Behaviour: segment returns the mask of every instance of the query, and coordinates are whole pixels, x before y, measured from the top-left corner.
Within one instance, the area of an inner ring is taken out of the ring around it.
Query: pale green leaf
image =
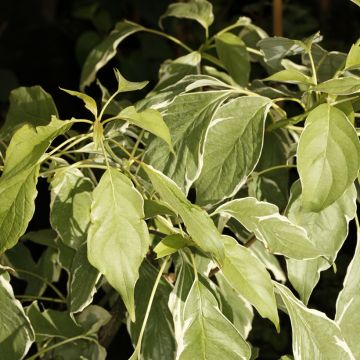
[[[0,179],[0,195],[1,199],[0,208],[0,254],[15,245],[18,240],[24,233],[35,209],[34,201],[37,194],[36,185],[39,172],[39,162],[53,139],[57,136],[65,132],[70,128],[71,121],[63,121],[53,118],[49,124],[44,126],[39,126],[35,128],[28,124],[23,125],[13,136],[6,153],[4,170]]]
[[[188,2],[184,2],[174,3],[169,5],[166,11],[160,18],[159,23],[162,28],[162,20],[166,17],[172,17],[189,19],[197,21],[199,24],[207,30],[209,26],[214,22],[214,16],[212,10],[212,5],[209,1],[205,0],[191,0]]]
[[[253,198],[248,197],[231,201],[220,206],[215,212],[233,217],[243,225],[248,231],[253,232],[257,239],[263,242],[266,248],[272,253],[284,255],[288,257],[301,260],[318,257],[321,253],[310,240],[307,235],[305,229],[292,223],[287,217],[280,215],[277,206],[264,202],[260,202]]]
[[[248,52],[244,43],[239,37],[232,33],[227,32],[216,36],[215,39],[216,48],[218,56],[221,61],[230,75],[239,85],[246,86],[248,85],[250,73],[250,61]]]
[[[204,251],[212,254],[219,263],[222,263],[224,258],[224,246],[221,237],[221,235],[213,222],[206,212],[199,207],[191,203],[180,189],[174,182],[159,171],[155,170],[152,166],[143,165],[143,167],[150,179],[155,189],[160,195],[163,201],[169,205],[183,220],[189,234],[193,241]]]
[[[157,244],[153,250],[157,255],[157,258],[161,258],[174,253],[181,249],[190,244],[189,240],[185,239],[182,235],[178,234],[173,234],[165,237]]]
[[[239,294],[256,308],[262,317],[268,318],[273,322],[277,329],[279,328],[279,321],[276,304],[273,286],[271,280],[271,278],[264,265],[246,248],[237,243],[234,239],[228,236],[222,236],[225,246],[225,259],[224,264],[221,270],[224,276],[229,283]]]
[[[96,74],[99,70],[109,62],[116,54],[116,49],[119,44],[127,37],[136,32],[144,30],[143,26],[127,21],[123,21],[116,24],[115,29],[98,45],[90,52],[83,66],[81,74],[80,85],[81,90],[84,90],[85,87],[89,85],[95,80]]]
[[[153,166],[171,178],[187,193],[193,182],[198,178],[201,169],[205,140],[209,125],[213,117],[216,110],[220,105],[229,95],[230,91],[208,91],[183,94],[176,96],[171,103],[160,110],[170,131],[174,153],[163,140],[157,138],[153,138],[146,151],[145,160]]]
[[[156,200],[144,199],[144,207],[145,219],[147,219],[155,217],[158,215],[164,215],[175,216],[174,212],[167,206],[162,202]]]
[[[28,123],[34,126],[39,126],[48,124],[51,120],[51,115],[58,116],[57,108],[51,96],[39,86],[35,86],[31,87],[20,87],[11,91],[9,99],[10,103],[9,109],[7,113],[4,125],[0,128],[0,137],[5,137],[13,134],[13,132],[23,124]]]
[[[349,95],[360,92],[360,77],[350,76],[348,77],[331,79],[320,84],[312,88],[312,90],[327,93],[333,95]]]
[[[322,104],[311,111],[305,123],[305,128],[300,137],[297,153],[298,165],[298,170],[302,185],[302,197],[303,207],[308,210],[315,211],[319,211],[325,208],[338,199],[357,177],[360,161],[360,147],[356,132],[354,128],[342,111],[327,104]]]
[[[235,194],[245,182],[247,177],[254,169],[259,159],[263,143],[264,124],[267,111],[270,104],[270,100],[259,96],[248,96],[237,98],[220,107],[216,112],[214,116],[208,132],[205,144],[204,163],[200,176],[196,183],[197,195],[197,203],[202,204],[216,203]]]
[[[65,244],[76,249],[86,240],[86,233],[90,220],[90,209],[92,201],[91,193],[93,189],[93,185],[89,178],[85,177],[79,169],[70,168],[69,169],[57,171],[51,181],[51,188],[50,221],[52,226],[57,232]]]
[[[357,223],[357,244],[354,256],[347,270],[343,285],[343,288],[339,294],[336,304],[336,314],[335,319],[340,327],[345,340],[346,340],[356,359],[360,357],[360,345],[358,335],[360,332],[360,314],[359,310],[360,304],[360,231]]]
[[[310,296],[320,277],[320,272],[328,269],[335,260],[338,252],[342,246],[348,234],[348,223],[353,218],[356,211],[356,190],[354,185],[351,185],[349,189],[336,201],[332,204],[319,212],[313,212],[305,210],[301,205],[301,188],[297,182],[292,188],[292,200],[288,209],[288,214],[289,220],[296,224],[305,228],[310,239],[316,246],[329,260],[319,258],[311,260],[301,261],[291,259],[287,259],[288,276],[291,283],[299,294],[302,301],[307,304]]]
[[[232,359],[250,359],[251,352],[250,347],[245,341],[233,325],[220,311],[217,301],[210,291],[196,278],[191,288],[185,303],[183,314],[183,318],[184,324],[182,336],[182,345],[177,348],[177,360],[198,359],[218,360],[219,358]]]
[[[285,69],[287,70],[282,70],[264,79],[266,81],[275,81],[288,83],[295,84],[313,84],[313,80],[312,78],[297,70],[293,69]]]
[[[221,272],[216,273],[216,279],[219,286],[219,290],[223,296],[226,302],[226,305],[223,305],[222,310],[225,316],[232,322],[235,327],[239,332],[245,340],[252,328],[252,322],[254,317],[254,313],[251,304],[247,301],[236,291],[231,286]]]
[[[91,224],[88,230],[88,254],[89,262],[103,274],[107,280],[120,294],[132,320],[135,321],[134,296],[134,288],[139,276],[138,270],[144,258],[149,246],[149,236],[146,224],[144,220],[143,199],[128,178],[115,169],[109,169],[103,175],[93,194],[93,202],[91,212]]]
[[[349,0],[351,1],[357,5],[360,6],[360,0]]]
[[[174,359],[175,351],[174,326],[172,316],[168,306],[168,302],[169,296],[172,290],[172,286],[163,279],[161,279],[157,288],[153,304],[151,308],[141,345],[141,359]],[[137,343],[140,331],[148,304],[148,300],[154,285],[158,272],[149,262],[145,261],[140,269],[140,276],[135,289],[136,319],[136,323],[128,323],[129,333],[133,344]]]
[[[29,320],[25,313],[21,304],[14,296],[13,290],[10,284],[8,275],[5,273],[0,274],[0,338],[1,360],[19,360],[24,358],[34,340],[34,332]]]
[[[82,100],[84,102],[85,106],[85,108],[89,110],[94,116],[96,119],[98,111],[97,109],[97,105],[94,99],[88,95],[84,93],[76,91],[60,88],[63,91]]]
[[[150,132],[163,140],[167,143],[171,150],[173,149],[172,144],[171,137],[169,129],[163,119],[162,115],[158,110],[152,109],[146,109],[140,112],[137,111],[134,106],[129,106],[122,110],[118,115],[119,118],[124,120]]]
[[[114,71],[118,84],[118,92],[126,92],[140,90],[144,88],[148,83],[148,81],[138,82],[133,82],[129,81],[122,76],[119,70],[115,68]]]
[[[344,359],[355,360],[355,359],[343,337],[340,328],[334,321],[329,319],[324,313],[313,309],[306,308],[304,304],[294,296],[288,288],[278,283],[274,283],[288,311],[290,317],[292,328],[292,343],[294,358],[296,360],[310,359],[327,360],[337,360]]]
[[[360,66],[360,41],[359,41],[355,44],[353,44],[347,56],[345,65],[345,69],[350,69],[359,68]],[[360,4],[360,0],[359,0],[359,4]]]

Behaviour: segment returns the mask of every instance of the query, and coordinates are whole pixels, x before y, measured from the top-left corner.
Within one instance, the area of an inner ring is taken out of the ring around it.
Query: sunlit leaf
[[[60,88],[63,91],[82,100],[84,102],[85,106],[85,108],[89,110],[94,116],[96,118],[98,112],[96,102],[93,98],[88,95],[87,94],[76,91]]]
[[[349,95],[360,92],[360,77],[348,76],[350,77],[332,79],[322,83],[312,88],[311,90],[324,92],[333,95]]]

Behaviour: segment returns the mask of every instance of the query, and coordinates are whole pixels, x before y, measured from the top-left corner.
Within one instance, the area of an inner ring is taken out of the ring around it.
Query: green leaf
[[[288,257],[300,260],[319,257],[319,251],[309,239],[306,232],[303,228],[292,223],[284,216],[280,215],[277,206],[264,202],[260,202],[253,198],[247,198],[237,199],[224,204],[217,208],[215,213],[222,214],[233,217],[243,225],[248,231],[253,232],[257,239],[264,243],[265,247],[272,253],[284,255]]]
[[[257,44],[260,48],[264,55],[265,62],[272,68],[277,69],[281,67],[281,60],[286,57],[299,54],[305,51],[305,44],[298,40],[294,40],[282,37],[271,37],[260,40]]]
[[[51,122],[45,126],[39,126],[35,128],[28,124],[23,125],[13,136],[7,150],[5,159],[4,170],[0,179],[0,195],[1,199],[0,208],[0,254],[15,245],[20,237],[24,234],[28,224],[33,215],[35,208],[34,202],[37,192],[36,187],[39,170],[39,162],[53,139],[57,136],[65,132],[70,128],[71,121],[63,121],[53,118]]]
[[[157,244],[153,250],[157,255],[157,258],[161,258],[174,253],[183,248],[189,245],[189,241],[179,234],[173,234],[165,237]]]
[[[355,253],[351,262],[347,270],[343,285],[343,288],[339,294],[336,304],[336,313],[335,320],[340,327],[343,335],[354,355],[354,358],[360,358],[360,345],[357,334],[359,334],[360,328],[360,312],[359,314],[360,299],[360,230],[357,223],[357,243]]]
[[[97,105],[94,99],[88,95],[84,93],[76,91],[60,88],[63,91],[82,100],[84,102],[85,106],[85,108],[89,110],[94,116],[96,119],[97,117],[97,112],[98,114]]]
[[[133,82],[129,81],[122,76],[119,70],[115,68],[114,71],[118,84],[118,92],[126,92],[140,90],[144,88],[149,82],[148,81],[138,82]]]
[[[356,132],[344,113],[340,110],[327,104],[322,104],[311,111],[305,123],[305,128],[300,137],[297,153],[298,165],[298,171],[300,176],[302,187],[302,198],[303,206],[306,210],[319,211],[325,208],[337,200],[354,181],[356,179],[360,162],[360,147]]]
[[[139,276],[138,270],[146,254],[149,244],[149,236],[146,224],[143,220],[144,216],[143,205],[143,199],[128,178],[115,169],[109,169],[103,175],[93,194],[93,202],[91,210],[91,222],[88,232],[88,254],[89,262],[103,274],[107,280],[120,294],[132,320],[135,321],[134,296],[134,288]]]
[[[0,320],[1,326],[0,330],[1,358],[4,360],[19,360],[24,358],[34,340],[34,332],[29,320],[25,313],[21,304],[18,300],[15,299],[12,288],[9,281],[9,277],[5,272],[0,275]]]
[[[345,69],[352,69],[359,68],[360,66],[360,41],[358,40],[356,44],[353,44],[347,56],[345,65]],[[360,0],[359,3],[360,5]]]
[[[174,327],[171,313],[168,306],[168,302],[169,296],[172,290],[172,286],[162,278],[157,288],[153,304],[149,316],[142,341],[141,350],[141,359],[174,359],[175,351]],[[137,343],[140,331],[146,311],[151,292],[153,288],[158,272],[149,262],[145,261],[140,269],[140,276],[135,289],[136,318],[136,322],[128,324],[129,333],[133,344]]]
[[[313,80],[312,78],[297,70],[293,69],[285,69],[287,70],[282,70],[264,79],[264,81],[275,81],[288,83],[295,84],[313,84]]]
[[[4,125],[0,128],[0,138],[2,138],[13,134],[15,130],[25,123],[28,123],[34,126],[40,126],[48,124],[51,120],[51,115],[58,116],[57,109],[52,97],[39,86],[34,86],[32,87],[20,87],[11,91],[9,100],[10,104],[6,117]]]
[[[263,143],[264,124],[267,111],[270,104],[270,100],[259,96],[248,96],[237,98],[220,107],[216,112],[214,116],[207,135],[205,144],[204,163],[200,176],[196,183],[197,195],[197,203],[202,204],[216,203],[235,194],[245,182],[247,177],[254,169],[259,159]]]
[[[163,203],[159,201],[147,199],[144,199],[144,207],[145,219],[147,219],[155,217],[158,215],[164,215],[175,216],[174,212],[167,206]]]
[[[307,304],[310,296],[320,277],[320,272],[328,269],[335,260],[338,252],[342,246],[348,234],[348,225],[350,220],[354,217],[356,210],[356,190],[353,184],[339,199],[329,206],[318,212],[313,212],[305,210],[301,205],[301,188],[298,181],[292,188],[292,200],[288,209],[288,214],[289,220],[298,225],[304,227],[307,232],[310,239],[322,253],[326,255],[328,261],[321,258],[310,260],[300,261],[292,259],[287,259],[288,276],[291,283],[299,294],[302,301]]]
[[[99,70],[109,62],[116,54],[116,49],[119,44],[126,38],[132,34],[144,30],[143,26],[127,21],[123,21],[116,24],[115,29],[98,45],[90,52],[83,66],[81,74],[80,85],[80,89],[83,91],[85,87],[91,84],[95,80],[96,74]]]
[[[360,0],[349,0],[351,1],[357,5],[360,6]]]
[[[188,232],[193,241],[204,251],[212,254],[219,263],[223,263],[224,255],[224,246],[221,237],[221,235],[213,222],[206,212],[199,207],[191,203],[180,189],[174,182],[159,171],[148,165],[143,165],[143,168],[150,179],[155,189],[160,195],[163,201],[171,207],[175,213],[180,215],[184,222]]]
[[[90,209],[92,201],[92,197],[91,193],[93,189],[93,185],[89,178],[85,177],[81,171],[73,168],[64,170],[62,169],[56,172],[51,182],[51,188],[50,221],[52,226],[58,233],[64,243],[68,246],[78,249],[82,243],[86,241],[86,233],[90,220]]]
[[[166,11],[160,18],[159,23],[160,27],[162,27],[162,20],[166,17],[172,17],[189,19],[197,21],[207,32],[209,26],[213,23],[214,19],[212,4],[205,0],[191,0],[188,2],[174,3],[169,5]]]
[[[199,52],[195,51],[171,61],[167,60],[161,65],[159,72],[159,81],[153,90],[153,92],[157,92],[162,90],[169,86],[174,84],[178,81],[184,78],[185,76],[198,73],[201,60],[201,56]],[[151,92],[150,94],[147,96],[151,96]]]
[[[222,62],[230,75],[239,85],[246,86],[248,85],[250,73],[250,62],[249,55],[247,51],[246,46],[240,38],[234,34],[229,32],[225,32],[215,37],[215,41],[217,53],[219,58]]]
[[[173,150],[170,132],[169,133],[169,129],[164,121],[160,112],[154,109],[146,109],[140,112],[137,112],[134,106],[129,106],[122,110],[118,115],[118,117],[141,128],[146,130],[157,136],[166,142],[170,148],[170,150]]]
[[[171,134],[174,154],[163,140],[155,138],[150,142],[146,151],[145,160],[157,169],[173,179],[180,187],[183,191],[188,192],[192,184],[198,177],[201,169],[205,140],[209,125],[213,117],[216,110],[220,105],[229,95],[230,91],[209,91],[205,92],[197,92],[176,96],[174,100],[167,106],[160,110],[169,129]]]
[[[278,283],[274,283],[288,311],[290,317],[292,328],[292,337],[294,360],[307,359],[355,359],[343,337],[340,328],[334,321],[327,318],[325,314],[316,310],[306,308],[303,303],[296,298],[287,287]]]
[[[222,309],[225,316],[232,322],[235,327],[239,332],[244,339],[246,339],[251,329],[254,316],[253,308],[250,303],[243,298],[238,292],[233,289],[224,276],[220,271],[216,275],[216,279],[219,286],[219,290],[226,302],[226,304]],[[229,313],[224,311],[226,306],[230,311],[230,315]]]
[[[277,329],[279,329],[279,321],[276,304],[273,286],[271,280],[271,278],[264,265],[246,248],[237,243],[234,239],[228,236],[222,236],[225,246],[225,261],[221,270],[224,276],[229,283],[239,294],[256,308],[262,317],[270,319],[274,324]]]
[[[329,80],[322,83],[312,88],[312,90],[327,93],[333,95],[349,95],[360,92],[360,77],[348,76],[350,77],[338,78]]]
[[[183,316],[185,327],[184,325],[182,336],[182,346],[178,348],[177,359],[181,360],[192,359],[204,359],[215,360],[221,357],[227,359],[250,359],[251,352],[250,347],[245,341],[233,325],[220,311],[217,301],[210,291],[198,280],[196,279],[193,284],[187,297],[184,309]]]
[[[91,304],[96,290],[96,285],[99,280],[100,276],[99,272],[89,263],[87,256],[87,244],[83,243],[76,251],[72,260],[70,271],[70,276],[68,288],[68,297],[69,311],[73,313],[79,312],[85,309],[85,307]]]

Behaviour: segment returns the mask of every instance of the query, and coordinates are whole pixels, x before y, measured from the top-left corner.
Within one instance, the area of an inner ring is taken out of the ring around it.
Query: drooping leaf
[[[35,86],[31,87],[20,87],[11,91],[9,99],[10,103],[9,109],[7,113],[4,125],[0,128],[0,138],[13,134],[15,130],[25,123],[29,123],[33,126],[40,126],[48,124],[51,120],[51,116],[58,116],[57,108],[51,96],[39,86]]]
[[[146,151],[145,161],[149,162],[150,164],[171,178],[179,185],[181,189],[187,192],[192,184],[197,178],[200,172],[204,150],[204,144],[209,125],[213,117],[216,110],[229,94],[229,91],[209,91],[205,92],[197,92],[179,95],[167,106],[160,110],[170,131],[174,153],[163,140],[154,137],[150,143]]]
[[[115,29],[98,45],[90,52],[83,66],[81,74],[80,85],[81,90],[83,91],[85,87],[91,84],[95,80],[96,74],[99,70],[109,62],[116,54],[116,49],[119,44],[127,37],[139,31],[143,31],[143,27],[137,24],[127,21],[123,21],[116,24]]]
[[[155,189],[160,195],[163,201],[167,203],[172,208],[175,213],[180,215],[184,222],[188,232],[193,241],[204,251],[213,255],[218,262],[222,263],[224,256],[224,246],[221,237],[221,235],[213,222],[206,212],[199,207],[191,203],[180,189],[174,182],[159,171],[148,165],[143,165],[144,169],[151,181]]]
[[[360,66],[360,42],[359,40],[356,44],[352,45],[352,46],[347,56],[345,65],[345,69],[350,69],[359,68]]]
[[[79,248],[82,243],[86,241],[86,233],[90,220],[90,210],[92,199],[91,193],[93,189],[93,185],[90,179],[84,176],[80,170],[72,168],[57,171],[51,181],[51,204],[50,219],[52,227],[55,229],[65,244],[75,249]]]
[[[212,360],[219,359],[220,357],[228,359],[250,359],[250,348],[231,322],[221,313],[217,301],[210,291],[196,278],[187,297],[184,308],[183,315],[184,326],[182,336],[182,346],[178,346],[177,353],[177,359],[181,360],[192,359],[207,359]]]
[[[134,288],[139,276],[138,271],[148,249],[149,243],[149,236],[146,224],[144,220],[143,199],[128,178],[115,169],[109,169],[103,175],[93,194],[93,202],[91,212],[91,222],[88,232],[88,254],[89,262],[103,274],[107,280],[120,294],[132,320],[135,321],[134,296]]]
[[[239,294],[256,308],[262,317],[269,318],[278,329],[279,327],[279,321],[273,287],[270,276],[265,267],[247,248],[240,245],[232,238],[228,236],[222,236],[225,246],[225,260],[221,272],[229,283]]]
[[[93,98],[86,94],[81,92],[71,90],[60,88],[63,91],[82,100],[84,102],[85,106],[85,108],[89,110],[94,116],[96,119],[98,113],[96,101]]]
[[[267,110],[270,104],[270,100],[259,96],[248,96],[234,99],[219,108],[214,115],[206,140],[205,145],[204,164],[199,178],[196,183],[197,195],[197,203],[202,204],[216,203],[235,194],[245,182],[247,177],[255,167],[259,159],[263,143],[264,124]]]
[[[347,270],[342,289],[338,296],[336,304],[336,314],[335,319],[341,330],[345,340],[352,351],[355,359],[360,357],[360,346],[357,335],[360,330],[360,314],[358,310],[360,305],[360,231],[357,227],[357,243],[355,253],[351,262]]]
[[[165,141],[171,149],[173,148],[170,134],[169,129],[165,123],[160,112],[154,109],[146,109],[140,112],[137,112],[134,106],[129,106],[122,110],[118,115],[119,118],[124,120],[150,132]]]
[[[209,26],[214,22],[214,16],[212,10],[212,4],[206,0],[191,0],[185,3],[183,2],[170,4],[167,9],[165,13],[160,17],[159,23],[162,28],[162,20],[166,17],[171,17],[191,19],[196,21],[203,27],[207,30]]]
[[[87,306],[91,304],[94,295],[96,291],[96,285],[100,277],[99,273],[89,262],[87,256],[87,246],[85,242],[78,248],[73,257],[70,270],[69,289],[68,297],[69,311],[75,313],[82,311]]]
[[[13,291],[9,281],[9,276],[0,269],[0,296],[0,340],[1,358],[4,360],[20,360],[24,358],[34,340],[34,332],[29,320],[25,313],[21,303],[15,299]]]
[[[274,283],[288,311],[292,326],[292,341],[294,360],[309,359],[334,359],[347,359],[355,360],[354,356],[346,343],[339,327],[334,321],[329,319],[324,313],[313,309],[306,308],[302,302],[296,298],[287,287],[278,283]]]
[[[231,313],[231,319],[224,311],[224,305],[223,308],[223,312],[225,316],[227,316],[244,339],[246,339],[252,327],[252,323],[254,315],[253,309],[250,303],[240,296],[238,292],[234,290],[220,271],[216,275],[216,279],[218,283],[221,293],[225,299],[227,304],[230,309]]]
[[[316,258],[321,254],[308,237],[305,229],[290,222],[288,218],[279,214],[278,208],[272,204],[264,202],[260,202],[253,198],[247,198],[237,199],[226,203],[217,208],[215,213],[219,213],[233,217],[243,225],[248,231],[253,232],[257,239],[263,242],[266,248],[272,253],[284,255],[288,257],[301,260],[305,259]]]
[[[292,195],[293,199],[288,209],[288,214],[289,220],[296,224],[305,228],[310,239],[322,253],[327,256],[328,260],[321,258],[303,261],[291,259],[287,259],[288,276],[291,283],[299,294],[302,301],[307,304],[310,296],[320,277],[320,272],[328,269],[335,260],[337,254],[348,235],[348,223],[353,218],[356,211],[356,190],[353,184],[339,199],[329,206],[319,212],[306,211],[301,205],[301,188],[297,182],[292,188]]]
[[[239,37],[232,33],[228,32],[216,36],[215,41],[217,53],[220,59],[224,65],[226,69],[230,75],[239,85],[246,86],[248,85],[250,73],[250,61],[248,52],[244,43]]]
[[[312,90],[327,93],[333,95],[349,95],[360,92],[360,77],[350,76],[348,77],[331,79],[320,84],[312,88]]]
[[[141,358],[146,359],[174,359],[175,351],[174,326],[172,316],[167,304],[172,289],[171,285],[162,279],[157,288],[153,304],[149,316],[142,341],[141,350]],[[151,292],[157,276],[157,272],[155,268],[146,261],[145,261],[140,269],[140,276],[136,286],[135,293],[136,315],[136,322],[128,324],[129,333],[133,344],[137,343],[140,331],[146,311]]]
[[[49,124],[44,126],[39,126],[35,128],[28,124],[23,125],[13,136],[6,153],[4,170],[0,179],[0,195],[1,199],[0,208],[0,254],[15,245],[18,240],[24,233],[35,209],[34,201],[37,193],[36,187],[37,179],[39,172],[39,161],[54,138],[59,135],[67,131],[70,127],[72,121],[63,121],[53,118]]]
[[[287,70],[282,70],[264,79],[266,81],[275,81],[288,83],[295,84],[313,84],[313,80],[312,78],[297,70],[293,69],[285,69]]]
[[[359,141],[354,128],[342,111],[327,104],[322,104],[312,110],[307,118],[304,130],[300,138],[297,152],[298,164],[298,171],[300,176],[302,187],[302,204],[305,209],[315,211],[319,211],[325,208],[337,200],[354,181],[356,179],[360,163],[360,150]]]

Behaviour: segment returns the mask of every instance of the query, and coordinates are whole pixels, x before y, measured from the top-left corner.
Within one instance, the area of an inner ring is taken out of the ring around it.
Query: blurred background
[[[154,28],[158,28],[158,19],[172,1],[168,0],[22,0],[12,1],[0,0],[0,125],[6,115],[9,92],[19,86],[40,85],[53,96],[63,120],[72,116],[81,117],[83,110],[79,101],[60,91],[59,87],[77,90],[82,66],[90,50],[104,39],[118,21],[126,19]],[[270,34],[297,39],[309,36],[319,30],[324,37],[321,46],[328,50],[347,52],[360,35],[360,9],[349,0],[210,0],[214,7],[215,21],[210,30],[210,34],[234,22],[240,16],[247,16]],[[133,81],[149,80],[154,84],[157,78],[159,66],[165,59],[178,57],[182,54],[180,49],[162,38],[143,33],[126,39],[121,45],[115,58],[98,74],[107,86],[114,86],[112,67],[117,66],[123,75]],[[351,237],[339,254],[337,263],[338,269],[337,274],[331,269],[323,273],[319,284],[311,299],[310,306],[317,306],[333,317],[336,295],[341,288],[347,265],[353,253],[355,241],[353,224],[351,224]],[[261,349],[261,359],[277,359],[279,354],[291,352],[291,329],[288,321],[282,322],[282,331],[279,337],[271,325],[257,317],[249,340]],[[195,48],[202,42],[203,31],[195,22],[173,19],[164,20],[165,30]],[[125,326],[123,326],[109,349],[109,359],[127,359],[132,350]],[[48,209],[43,208],[30,225],[30,230],[48,227]],[[36,201],[49,204],[46,182],[38,186],[44,189]],[[96,89],[91,87],[87,90],[91,93]]]

